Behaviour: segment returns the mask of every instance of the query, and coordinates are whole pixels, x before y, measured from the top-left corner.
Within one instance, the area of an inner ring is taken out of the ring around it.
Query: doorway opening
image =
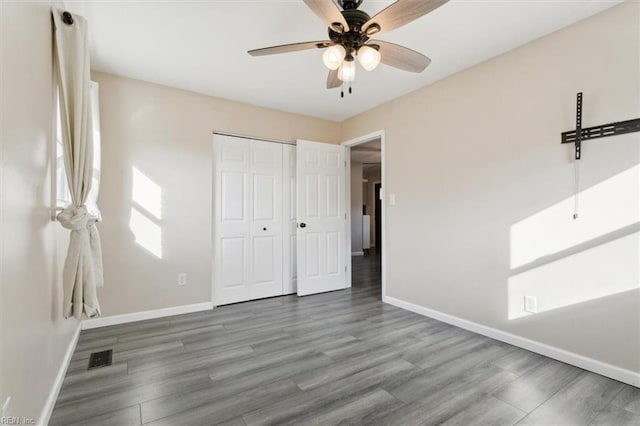
[[[350,230],[346,233],[350,240],[351,255],[350,260],[350,272],[351,286],[354,291],[362,290],[383,300],[385,294],[384,271],[384,230],[385,206],[383,201],[384,197],[384,132],[380,131],[343,143],[347,147],[349,190],[350,219],[348,223]]]

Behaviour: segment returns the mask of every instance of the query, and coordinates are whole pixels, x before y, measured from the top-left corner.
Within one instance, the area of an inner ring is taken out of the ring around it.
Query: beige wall
[[[52,119],[53,115],[52,90],[51,25],[50,6],[49,2],[13,2],[1,1],[0,5],[1,33],[1,128],[0,241],[0,405],[10,396],[9,415],[38,419],[52,390],[66,351],[78,326],[78,321],[61,319],[61,303],[60,264],[63,259],[67,233],[56,223],[50,221],[51,181]],[[63,250],[56,252],[61,245]]]
[[[638,133],[585,142],[581,164],[581,183],[584,193],[580,220],[572,222],[572,147],[560,144],[560,133],[575,126],[575,93],[582,90],[585,95],[583,122],[586,126],[634,118],[640,116],[640,53],[639,2],[628,2],[346,121],[343,125],[343,139],[350,139],[382,128],[386,131],[387,193],[396,193],[396,206],[387,206],[387,291],[390,296],[561,348],[640,373],[640,296],[638,270],[638,210],[640,137]],[[524,292],[537,297],[541,313],[532,315],[519,312]],[[525,265],[515,262],[522,247],[538,250]],[[564,241],[566,245],[550,250],[548,242]],[[608,211],[610,203],[618,203],[622,208]],[[556,285],[552,288],[545,284],[549,279]]]
[[[300,138],[317,141],[340,142],[340,123],[332,122],[253,106],[102,73],[94,73],[92,78],[100,84],[100,97],[103,164],[101,190],[99,201],[104,220],[99,226],[102,238],[105,274],[105,286],[98,292],[103,314],[107,316],[210,301],[212,269],[211,265],[212,169],[212,130],[290,141]],[[177,285],[177,273],[188,273],[188,284],[182,288]],[[142,246],[151,243],[151,252]]]
[[[351,161],[350,167],[351,171],[350,179],[351,223],[351,253],[362,253],[363,249],[362,238],[363,236],[362,229],[363,183],[363,166],[361,162]]]

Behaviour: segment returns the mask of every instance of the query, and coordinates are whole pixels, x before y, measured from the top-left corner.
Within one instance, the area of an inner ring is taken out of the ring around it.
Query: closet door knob
[[[263,231],[267,231],[267,228],[265,227],[263,227]]]
[[[304,223],[300,223],[300,228],[305,228],[306,226],[306,224]]]

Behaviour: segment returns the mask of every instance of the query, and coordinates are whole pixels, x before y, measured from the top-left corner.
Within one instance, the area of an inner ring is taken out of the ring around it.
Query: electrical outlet
[[[537,313],[537,298],[532,296],[524,296],[524,311],[526,312],[533,313]]]
[[[9,414],[9,405],[11,398],[9,395],[4,402],[1,408],[1,418],[4,419],[10,417]]]
[[[179,273],[178,276],[178,286],[186,286],[187,282],[187,274],[185,273]]]

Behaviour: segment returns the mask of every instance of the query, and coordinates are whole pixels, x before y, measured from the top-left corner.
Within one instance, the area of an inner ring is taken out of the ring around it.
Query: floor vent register
[[[91,353],[89,363],[88,369],[91,370],[91,369],[103,367],[112,365],[112,359],[113,349]]]

